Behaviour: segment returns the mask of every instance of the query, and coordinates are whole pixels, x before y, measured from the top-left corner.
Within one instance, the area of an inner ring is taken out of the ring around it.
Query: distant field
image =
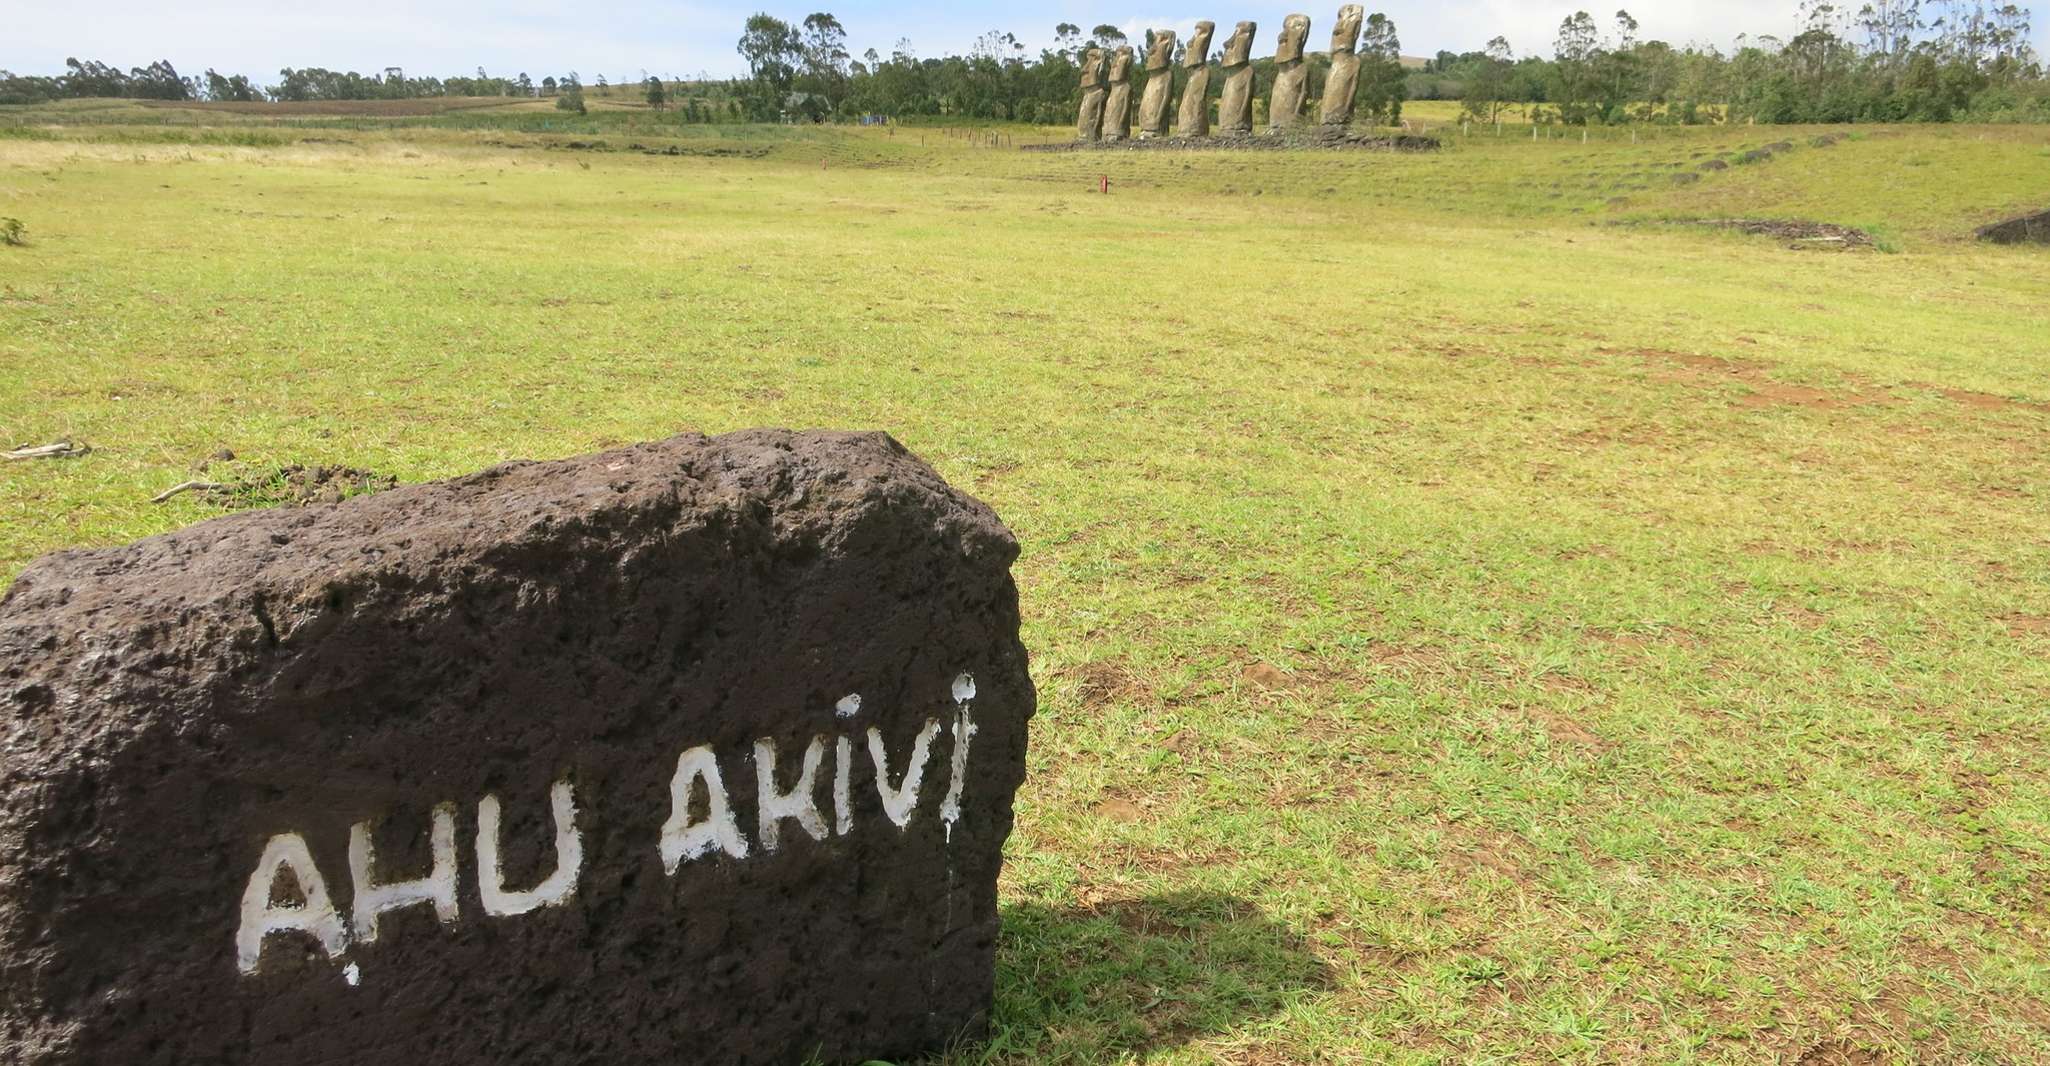
[[[2050,131],[2035,128],[1655,129],[1547,137],[1454,134],[1437,154],[1017,153],[1059,129],[685,127],[641,114],[577,118],[491,109],[406,117],[384,128],[52,124],[0,108],[0,214],[25,221],[29,244],[0,248],[0,434],[7,446],[73,436],[94,446],[88,458],[0,465],[0,576],[45,551],[145,536],[221,513],[203,500],[148,501],[223,447],[238,470],[337,462],[415,481],[679,432],[770,425],[885,428],[1005,516],[1025,544],[1017,571],[1043,704],[1007,871],[996,1039],[954,1062],[2050,1062],[2050,251],[1976,245],[1972,226],[2050,203]],[[1697,225],[1725,219],[1807,220],[1868,230],[1876,249],[1836,253]]]
[[[412,117],[483,108],[504,108],[516,102],[500,97],[441,97],[413,99],[361,101],[246,102],[136,101],[141,106],[152,109],[270,117],[284,119],[312,116]]]

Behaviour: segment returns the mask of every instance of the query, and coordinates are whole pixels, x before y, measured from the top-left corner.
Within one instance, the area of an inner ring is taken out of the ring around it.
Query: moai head
[[[1153,30],[1150,35],[1150,45],[1144,68],[1150,73],[1168,70],[1171,66],[1177,41],[1177,36],[1174,30]]]
[[[1207,64],[1208,55],[1215,29],[1215,23],[1208,21],[1200,21],[1195,24],[1193,32],[1183,56],[1182,67],[1190,69],[1201,67]]]
[[[1252,21],[1242,21],[1237,24],[1233,35],[1225,42],[1222,62],[1224,67],[1234,67],[1248,65],[1251,60],[1251,53],[1257,32],[1257,23]]]
[[[1331,54],[1335,56],[1342,53],[1350,53],[1355,52],[1364,17],[1364,8],[1356,4],[1347,4],[1340,8],[1337,22],[1333,29],[1331,41]]]
[[[1120,46],[1114,54],[1109,65],[1109,82],[1114,85],[1129,82],[1131,70],[1134,59],[1134,50],[1129,46]]]
[[[1104,78],[1105,55],[1101,49],[1093,48],[1086,52],[1081,65],[1081,87],[1086,90],[1102,85]]]
[[[1283,63],[1301,60],[1311,23],[1307,15],[1291,14],[1284,19],[1277,44],[1276,62]]]

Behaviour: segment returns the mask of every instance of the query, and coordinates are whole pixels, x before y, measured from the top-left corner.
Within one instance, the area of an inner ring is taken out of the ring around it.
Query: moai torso
[[[1342,128],[1350,124],[1353,115],[1361,64],[1356,48],[1364,16],[1363,8],[1356,4],[1347,4],[1340,9],[1331,42],[1331,70],[1325,86],[1320,113],[1320,121],[1324,126]]]
[[[1304,48],[1311,21],[1306,15],[1292,14],[1285,18],[1277,43],[1276,76],[1269,98],[1269,129],[1274,130],[1289,128],[1298,124],[1306,89],[1308,70],[1304,60]]]
[[[1101,138],[1107,91],[1104,84],[1104,55],[1101,49],[1089,49],[1082,60],[1081,86],[1082,97],[1078,119],[1077,136],[1079,141],[1094,142]]]
[[[1254,71],[1251,62],[1251,53],[1258,25],[1251,21],[1238,22],[1234,34],[1225,43],[1221,65],[1224,78],[1223,94],[1220,102],[1218,126],[1220,133],[1227,135],[1251,134],[1253,122]]]
[[[1103,139],[1117,143],[1129,139],[1131,123],[1131,89],[1130,78],[1134,55],[1133,49],[1126,45],[1116,50],[1109,63],[1109,89],[1103,112]]]
[[[1209,112],[1208,89],[1210,78],[1208,55],[1215,27],[1213,22],[1202,21],[1197,23],[1183,56],[1182,65],[1187,74],[1177,119],[1177,132],[1184,137],[1203,137],[1209,134]]]
[[[1173,71],[1172,66],[1177,37],[1173,30],[1157,30],[1152,33],[1145,65],[1147,78],[1143,91],[1140,110],[1140,138],[1164,137],[1168,134],[1170,118],[1169,107],[1172,96]]]

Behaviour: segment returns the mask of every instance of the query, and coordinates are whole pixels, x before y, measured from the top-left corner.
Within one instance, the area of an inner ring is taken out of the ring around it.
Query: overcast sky
[[[164,58],[189,75],[211,67],[270,83],[285,65],[374,72],[390,65],[437,76],[485,68],[493,74],[529,73],[535,80],[575,69],[588,83],[601,73],[616,81],[647,71],[665,75],[731,75],[743,71],[733,46],[746,15],[763,8],[794,22],[816,8],[695,0],[620,0],[596,5],[565,0],[353,0],[340,4],[287,5],[271,0],[98,0],[84,8],[32,0],[16,0],[0,34],[0,67],[20,73],[58,73],[69,55],[100,60],[126,69]],[[1273,30],[1290,10],[1306,10],[1313,18],[1312,41],[1326,33],[1338,3],[1314,6],[1241,0],[1217,8],[1130,7],[1113,0],[975,5],[902,0],[812,0],[846,24],[855,56],[872,47],[886,55],[899,37],[910,38],[921,57],[961,51],[987,29],[1011,31],[1036,54],[1060,22],[1119,25],[1136,38],[1143,27],[1186,28],[1206,18],[1225,28],[1248,17],[1262,26],[1257,55],[1271,52]],[[1518,55],[1548,54],[1560,20],[1574,12],[1575,5],[1494,0],[1391,0],[1368,10],[1385,10],[1397,23],[1406,54],[1475,50],[1496,34],[1507,35]],[[1641,0],[1628,4],[1645,38],[1728,46],[1737,33],[1785,35],[1792,27],[1797,0]],[[2046,25],[2038,24],[2037,48],[2050,53]],[[1605,24],[1612,13],[1604,3],[1592,9]]]

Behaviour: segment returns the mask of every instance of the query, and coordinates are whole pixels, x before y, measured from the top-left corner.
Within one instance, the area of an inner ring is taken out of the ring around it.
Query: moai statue
[[[1320,111],[1320,121],[1323,126],[1342,130],[1350,124],[1354,111],[1361,64],[1356,48],[1364,16],[1363,8],[1356,4],[1348,4],[1340,8],[1331,41],[1331,67],[1326,83]]]
[[[1277,131],[1298,125],[1309,73],[1304,58],[1304,49],[1311,22],[1307,15],[1291,14],[1284,19],[1278,40],[1275,60],[1277,73],[1269,96],[1269,131]]]
[[[1077,129],[1077,140],[1085,142],[1100,141],[1107,93],[1104,83],[1104,52],[1100,49],[1089,49],[1082,62],[1081,82],[1082,96]]]
[[[1150,36],[1150,44],[1145,64],[1147,75],[1140,106],[1140,138],[1145,139],[1168,136],[1170,119],[1169,106],[1172,96],[1172,62],[1178,35],[1173,30],[1155,30]]]
[[[1183,56],[1182,65],[1188,74],[1179,106],[1177,132],[1184,137],[1206,137],[1209,132],[1208,86],[1210,81],[1208,54],[1215,28],[1214,22],[1200,21],[1196,25]]]
[[[1254,73],[1251,60],[1251,53],[1258,25],[1251,21],[1238,22],[1234,34],[1225,42],[1221,64],[1224,75],[1224,84],[1219,112],[1218,132],[1225,135],[1246,135],[1252,133],[1253,119]]]
[[[1121,46],[1112,56],[1109,66],[1109,92],[1104,106],[1102,133],[1104,141],[1121,142],[1129,139],[1131,126],[1131,92],[1130,77],[1135,53],[1130,46]]]

